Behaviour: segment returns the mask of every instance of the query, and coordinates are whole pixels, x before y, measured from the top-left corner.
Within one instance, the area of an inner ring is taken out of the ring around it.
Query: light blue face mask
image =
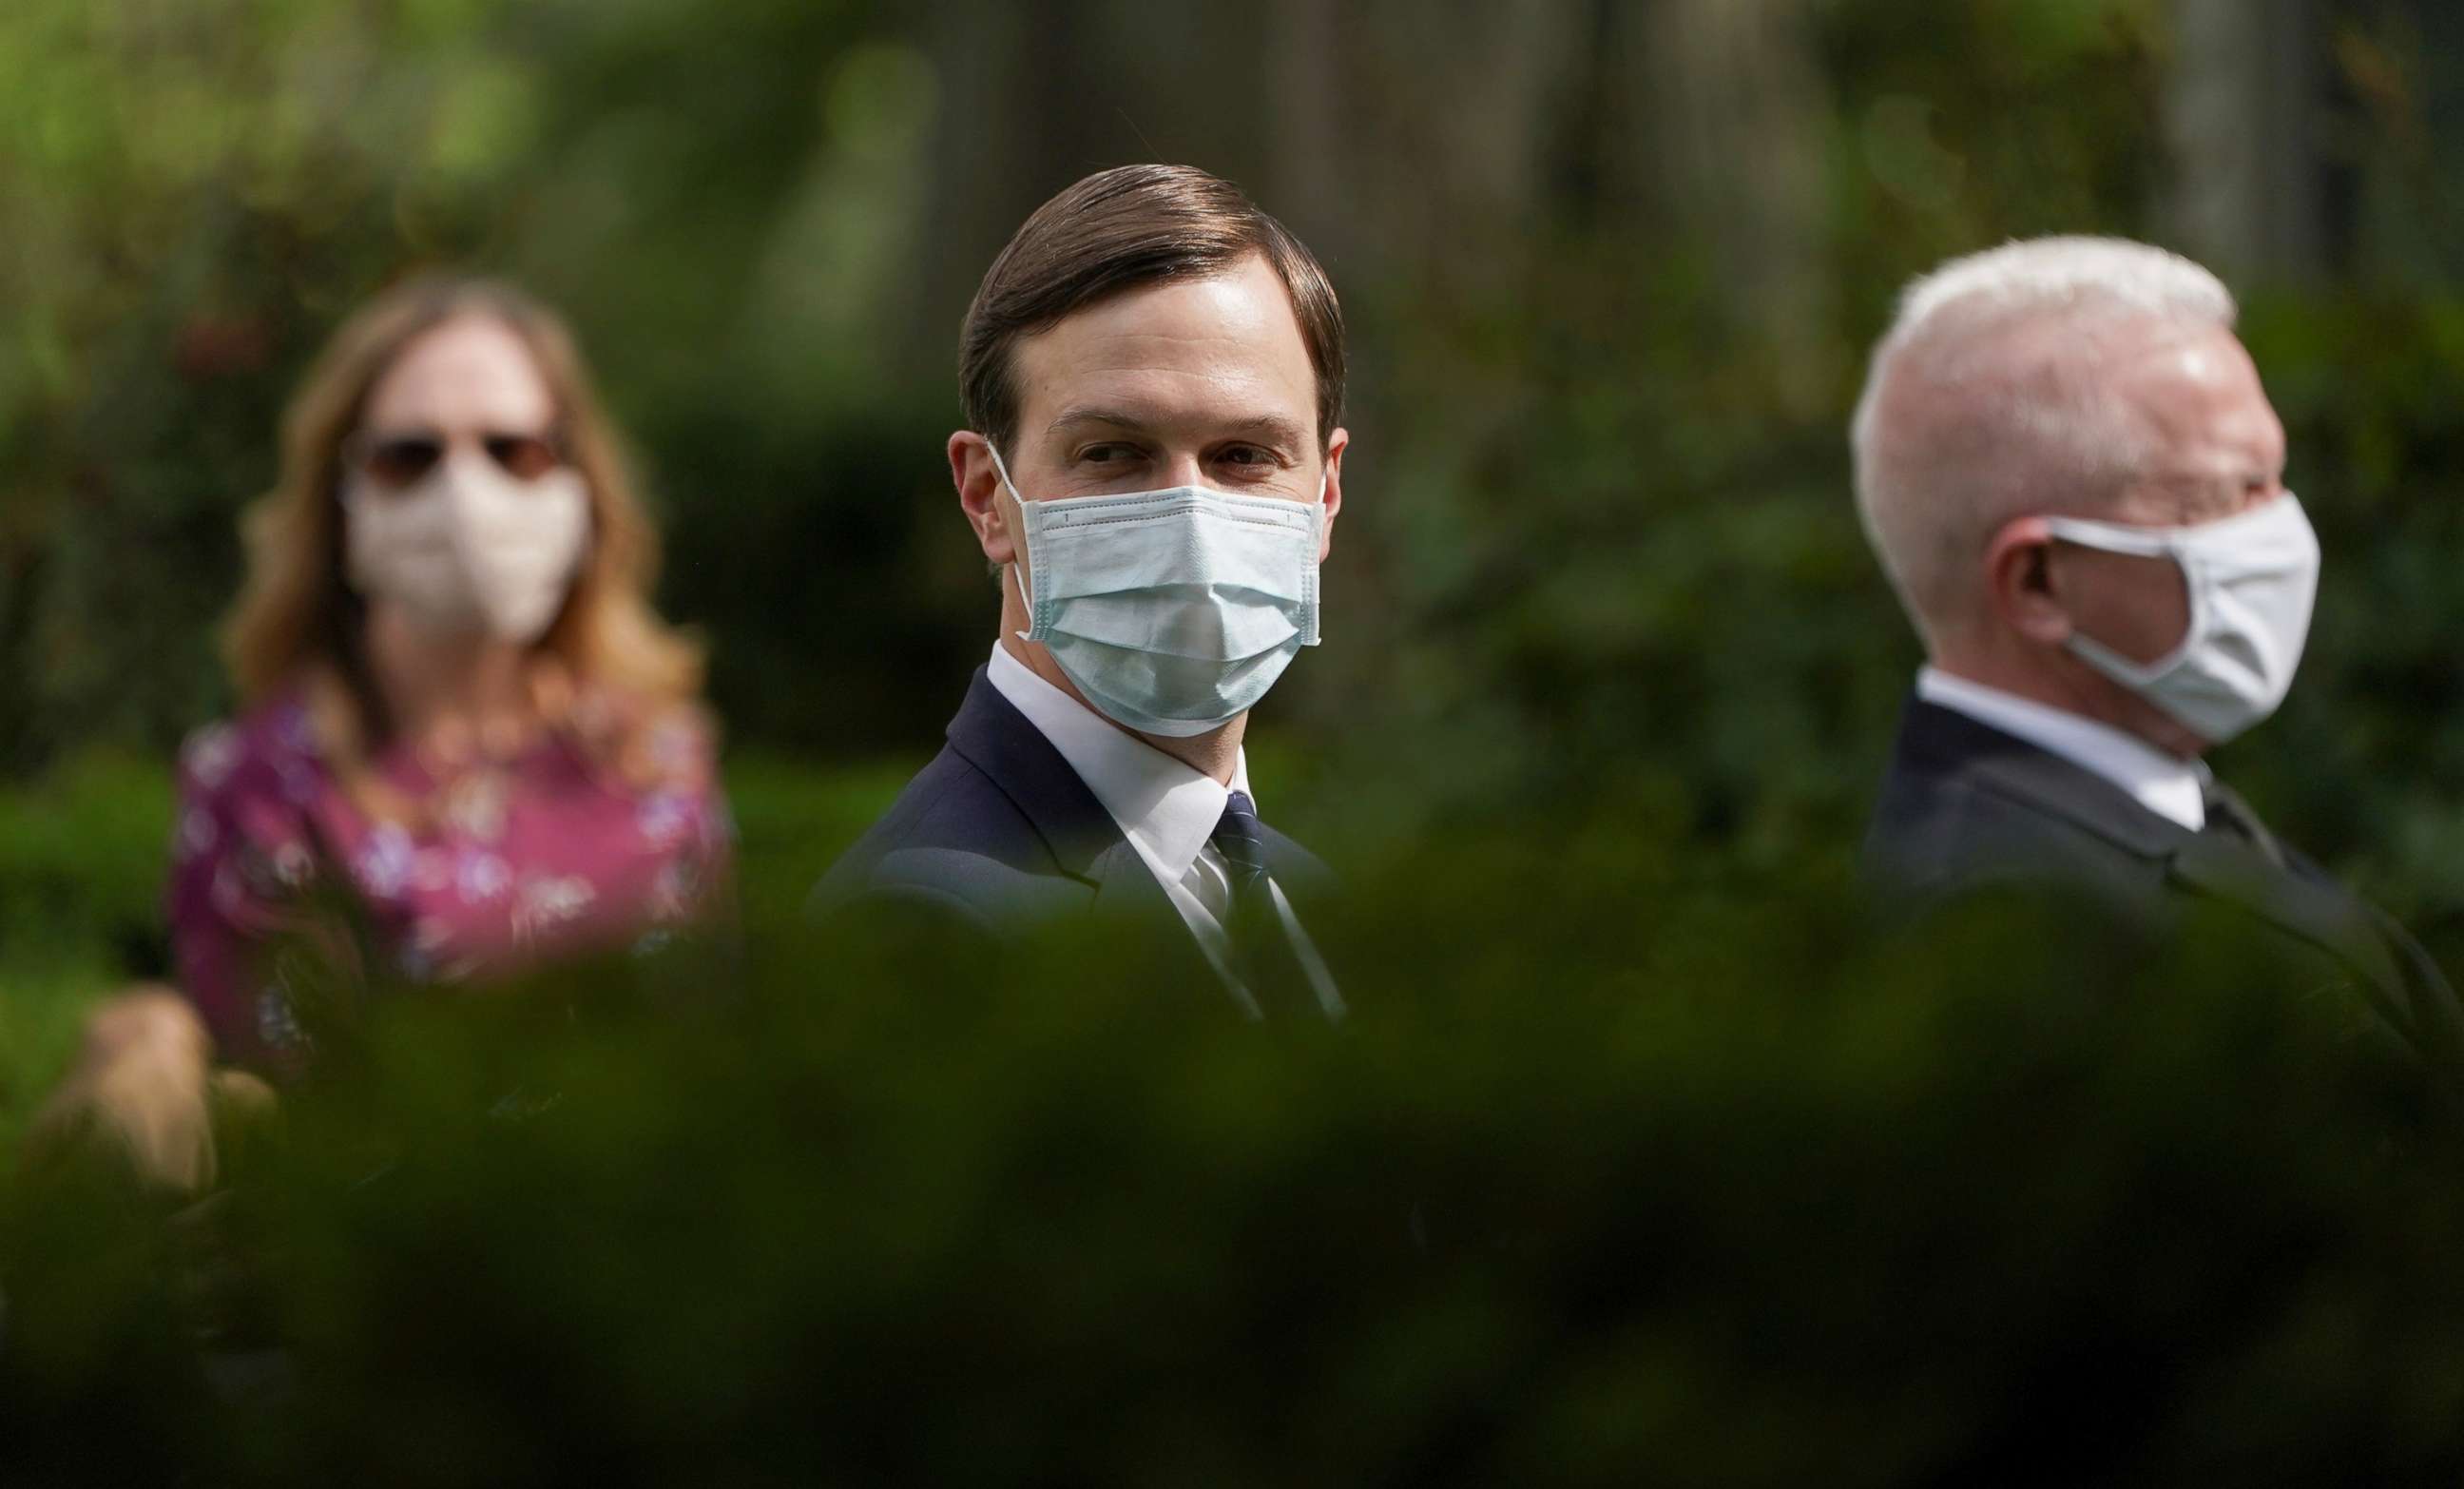
[[[1025,500],[994,449],[995,466],[1021,510],[1026,555],[1021,580],[1032,622],[1023,638],[1042,643],[1090,704],[1132,730],[1168,737],[1190,737],[1217,728],[1254,705],[1271,688],[1299,648],[1320,642],[1318,564],[1324,517],[1320,502],[1231,495],[1193,486],[1127,495]]]

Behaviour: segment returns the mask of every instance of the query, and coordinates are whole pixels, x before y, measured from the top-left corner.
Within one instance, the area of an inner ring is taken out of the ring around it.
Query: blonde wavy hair
[[[337,331],[286,410],[277,485],[245,515],[249,566],[244,590],[224,630],[225,658],[245,704],[253,706],[297,692],[342,784],[373,811],[403,815],[366,768],[371,753],[393,736],[393,722],[369,670],[364,641],[365,602],[346,579],[341,490],[344,442],[359,428],[370,391],[408,344],[431,329],[472,316],[498,322],[523,342],[553,397],[563,453],[589,488],[592,544],[559,613],[533,648],[531,693],[544,722],[567,731],[638,786],[661,773],[645,737],[650,725],[685,715],[707,726],[697,701],[704,668],[701,646],[659,618],[649,598],[658,567],[658,541],[636,493],[621,438],[597,398],[573,337],[556,314],[509,284],[484,279],[432,278],[392,288],[361,309]]]

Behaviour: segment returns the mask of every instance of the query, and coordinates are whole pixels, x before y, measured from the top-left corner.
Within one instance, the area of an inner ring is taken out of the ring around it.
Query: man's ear
[[[2059,646],[2068,640],[2075,627],[2060,592],[2052,560],[2054,541],[2042,517],[2021,517],[2006,524],[1990,542],[1984,560],[1989,604],[2005,626],[2040,645]]]
[[[1331,533],[1342,503],[1341,466],[1344,454],[1348,447],[1348,430],[1338,427],[1330,434],[1325,456],[1321,497],[1323,510],[1319,562],[1324,562],[1331,550]]]
[[[946,447],[953,481],[967,521],[978,536],[980,548],[988,561],[997,566],[1010,564],[1016,556],[1016,541],[1000,499],[1002,484],[984,435],[964,429],[951,434]]]

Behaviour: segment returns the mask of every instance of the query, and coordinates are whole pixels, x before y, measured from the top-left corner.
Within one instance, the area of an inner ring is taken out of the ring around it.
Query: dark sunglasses
[[[407,487],[428,476],[444,458],[452,442],[437,433],[424,432],[377,434],[362,432],[344,441],[343,458],[376,484],[392,490]],[[493,461],[508,475],[521,481],[536,480],[566,463],[562,442],[556,433],[485,433],[476,436],[476,442]]]

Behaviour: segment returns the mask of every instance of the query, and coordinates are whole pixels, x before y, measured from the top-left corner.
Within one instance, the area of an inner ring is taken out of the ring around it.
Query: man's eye
[[[1263,466],[1274,463],[1273,458],[1268,453],[1256,447],[1242,446],[1229,449],[1223,452],[1220,458],[1230,464]]]
[[[1090,463],[1109,463],[1134,457],[1136,452],[1127,444],[1111,443],[1087,447],[1080,452],[1080,460]]]

